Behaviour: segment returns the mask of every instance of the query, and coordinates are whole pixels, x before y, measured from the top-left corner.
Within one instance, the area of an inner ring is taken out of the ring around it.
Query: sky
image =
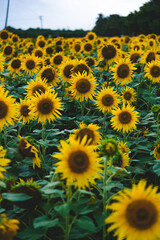
[[[96,19],[98,18],[98,14],[103,14],[104,18],[112,14],[118,14],[121,16],[126,16],[130,13],[138,10],[145,3],[150,1],[148,0],[10,0],[8,20],[8,24],[6,25],[16,28],[26,29],[31,28],[48,28],[53,30],[58,29],[62,29],[71,30],[80,29],[87,30],[91,31],[95,25]],[[0,0],[0,30],[4,29],[6,16],[7,4],[8,0]]]

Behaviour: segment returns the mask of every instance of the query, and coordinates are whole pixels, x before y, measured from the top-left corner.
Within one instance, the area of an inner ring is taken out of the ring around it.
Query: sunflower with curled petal
[[[51,87],[47,84],[47,80],[46,79],[42,79],[38,77],[37,76],[35,80],[33,79],[32,78],[30,82],[28,82],[28,83],[25,87],[26,92],[25,95],[26,93],[26,98],[30,99],[31,98],[36,96],[37,92],[40,94],[43,93],[50,91],[51,91]]]
[[[101,178],[100,174],[98,173],[102,172],[102,168],[101,170],[102,165],[99,163],[100,159],[98,156],[98,154],[95,150],[95,146],[91,145],[86,145],[86,139],[88,137],[84,137],[81,142],[77,141],[71,138],[68,144],[67,142],[62,140],[60,141],[61,145],[59,148],[60,153],[58,153],[51,156],[55,158],[56,158],[60,161],[55,164],[57,167],[55,171],[62,174],[62,179],[66,179],[67,181],[67,185],[69,185],[73,184],[80,189],[84,189],[89,186],[90,183],[95,185],[95,178]]]
[[[114,81],[118,84],[123,84],[121,85],[129,83],[129,81],[131,81],[134,76],[133,75],[134,70],[136,70],[136,67],[131,62],[129,59],[121,59],[115,63],[112,67],[110,67],[111,72],[112,70],[112,74]]]
[[[19,221],[16,219],[8,219],[6,215],[6,214],[2,213],[4,214],[0,214],[0,239],[3,240],[13,240],[14,237],[17,233],[18,228],[19,230]]]
[[[126,107],[123,103],[123,105],[122,109],[118,108],[113,110],[112,113],[114,115],[116,115],[111,118],[111,126],[118,131],[123,131],[123,133],[126,132],[133,131],[131,130],[136,129],[136,124],[140,121],[138,120],[139,114],[135,109],[133,106],[127,105]]]
[[[48,119],[48,121],[49,123],[57,118],[60,118],[61,114],[60,110],[62,110],[62,107],[63,105],[59,97],[57,97],[57,93],[53,92],[47,92],[39,94],[37,91],[37,95],[31,99],[31,106],[30,104],[31,115],[34,115],[36,120],[37,118],[38,120],[38,122],[42,122],[45,124]]]
[[[20,99],[20,103],[18,105],[18,109],[19,121],[21,121],[22,119],[23,124],[29,123],[29,121],[33,119],[34,116],[32,116],[30,115],[30,111],[29,107],[31,102],[29,102],[31,101],[27,99],[26,101],[26,99],[24,100]]]
[[[78,129],[74,130],[74,134],[72,135],[71,135],[75,140],[79,140],[81,142],[84,137],[87,136],[86,143],[87,144],[91,145],[95,145],[100,144],[100,140],[102,139],[101,133],[97,131],[101,128],[98,125],[91,123],[88,125],[87,125],[82,122],[81,122]]]
[[[18,134],[19,140],[19,151],[23,158],[27,157],[32,158],[33,164],[33,169],[35,169],[35,164],[39,169],[41,166],[41,161],[38,155],[38,151],[39,152],[37,148],[29,142],[28,137],[22,137],[19,135]]]
[[[3,91],[1,92],[0,93],[0,130],[1,132],[5,124],[7,126],[9,125],[7,124],[14,125],[16,120],[17,120],[17,104],[15,103],[15,99],[10,96],[8,96],[8,91],[1,90]]]
[[[84,74],[79,73],[74,76],[75,75],[72,75],[71,82],[71,86],[68,88],[72,91],[73,97],[77,100],[83,101],[84,100],[92,99],[96,92],[97,86],[96,79],[92,74],[88,75],[87,72],[82,73]]]
[[[106,224],[111,224],[108,229],[109,232],[114,230],[114,237],[117,237],[118,240],[124,240],[122,239],[131,240],[155,240],[159,239],[160,235],[159,227],[160,223],[160,193],[157,193],[158,187],[156,187],[151,185],[146,188],[146,181],[141,179],[137,185],[133,184],[132,189],[128,189],[126,188],[119,192],[118,195],[113,197],[114,202],[107,206],[107,209],[109,209],[113,212],[105,220]]]
[[[104,113],[108,111],[109,112],[111,112],[120,102],[120,97],[116,91],[115,92],[113,88],[104,88],[106,87],[102,88],[97,94],[96,97],[95,104],[98,109]]]
[[[144,72],[144,74],[145,72],[144,77],[146,77],[152,81],[152,83],[159,83],[160,81],[160,61],[152,61],[150,62],[145,65]]]
[[[38,57],[36,57],[33,55],[27,55],[23,58],[22,63],[22,69],[24,69],[25,73],[26,74],[30,74],[28,75],[35,74],[38,72],[39,68],[40,61]]]
[[[6,169],[4,167],[8,166],[8,164],[9,164],[11,160],[6,158],[5,159],[6,151],[8,150],[4,149],[2,148],[4,147],[0,146],[0,178],[3,179],[4,179],[3,171],[4,172],[6,172]]]

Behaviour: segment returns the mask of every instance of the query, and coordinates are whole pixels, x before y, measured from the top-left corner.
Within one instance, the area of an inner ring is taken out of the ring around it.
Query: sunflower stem
[[[106,125],[107,111],[105,111],[104,116],[103,126],[103,130],[102,131],[104,135],[105,132]]]
[[[105,165],[104,169],[103,184],[103,211],[105,216],[106,214],[106,206],[107,192],[106,188],[107,178],[107,164],[108,160],[109,160],[107,156],[106,156],[104,164]],[[106,227],[104,223],[103,230],[103,238],[101,239],[105,240],[106,238]]]
[[[85,104],[83,100],[81,103],[81,115],[84,116],[84,114]]]
[[[71,228],[69,223],[70,217],[68,212],[66,216],[65,227],[65,240],[69,240],[69,236]],[[71,186],[72,185],[68,186],[66,193],[67,197],[67,203],[69,206],[70,201],[71,191]]]

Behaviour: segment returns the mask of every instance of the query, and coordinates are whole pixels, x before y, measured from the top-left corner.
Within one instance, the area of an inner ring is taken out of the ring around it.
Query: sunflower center
[[[129,92],[125,92],[123,96],[124,96],[124,99],[128,101],[132,98],[132,94],[128,91]]]
[[[43,52],[39,50],[36,50],[35,52],[35,56],[38,57],[42,57],[43,56]]]
[[[46,50],[47,55],[48,54],[52,54],[53,52],[53,48],[51,47],[47,47]]]
[[[86,61],[89,67],[93,66],[95,64],[94,59],[90,58],[86,58]]]
[[[88,37],[89,40],[93,40],[94,38],[95,37],[91,34],[89,34]]]
[[[45,46],[45,42],[41,40],[41,41],[38,42],[38,44],[40,47],[44,47]]]
[[[147,56],[146,61],[147,63],[153,61],[151,60],[155,60],[155,53],[154,52],[150,52]]]
[[[21,61],[18,59],[16,59],[11,62],[11,66],[13,69],[17,69],[20,68],[21,64]]]
[[[27,60],[26,65],[27,69],[31,70],[35,68],[35,62],[32,60]]]
[[[63,59],[61,55],[58,55],[54,57],[54,60],[53,60],[56,65],[62,64],[61,63]]]
[[[4,54],[9,55],[12,53],[12,47],[11,46],[7,46],[6,48],[5,46],[4,53]]]
[[[48,114],[52,112],[53,108],[53,102],[49,99],[43,99],[39,101],[38,106],[39,107],[37,107],[39,112],[43,114]]]
[[[94,137],[94,133],[91,129],[85,128],[84,128],[80,130],[76,137],[76,140],[80,138],[80,143],[84,137],[85,136],[87,136],[87,138],[86,142],[88,142],[88,140],[90,140],[89,143],[89,145],[93,143]]]
[[[65,77],[67,78],[71,78],[71,72],[72,74],[71,70],[74,66],[75,65],[69,64],[64,68],[63,72]]]
[[[0,101],[0,119],[1,119],[5,118],[8,112],[8,107],[4,101]]]
[[[79,174],[84,172],[88,169],[89,165],[89,159],[86,153],[80,150],[77,151],[72,153],[71,153],[68,160],[68,163],[71,170],[76,173],[80,173]]]
[[[153,66],[150,71],[150,74],[154,77],[159,77],[160,75],[160,68],[157,66]]]
[[[126,124],[130,123],[132,119],[131,115],[128,111],[124,111],[120,113],[119,116],[119,120],[121,124]]]
[[[45,93],[45,88],[41,85],[35,85],[37,86],[33,87],[32,92],[34,96],[36,93],[36,92],[40,93],[38,94]]]
[[[129,73],[129,68],[127,64],[121,64],[118,68],[117,73],[118,77],[123,78],[124,78],[128,77]]]
[[[8,37],[8,33],[4,31],[3,33],[2,31],[0,35],[2,40],[6,40]]]
[[[89,43],[85,44],[84,47],[85,51],[89,52],[90,51],[92,50],[92,45]]]
[[[75,51],[78,52],[79,52],[81,48],[79,44],[76,44],[74,47]]]
[[[53,81],[55,77],[55,73],[51,70],[53,69],[48,69],[50,68],[46,69],[43,71],[41,77],[42,75],[42,79],[46,78],[47,79],[47,83],[49,83]]]
[[[136,200],[129,204],[126,210],[126,217],[130,225],[135,228],[139,230],[144,230],[149,228],[153,226],[157,219],[157,210],[153,204],[153,203],[149,201],[144,199],[145,200],[140,199],[142,200]]]
[[[15,36],[12,38],[13,42],[17,42],[18,40],[19,39]]]
[[[79,71],[81,75],[84,71],[87,72],[87,76],[89,73],[89,69],[85,64],[81,63],[82,64],[78,64],[78,65],[74,67],[74,73],[77,73],[77,75]]]
[[[103,47],[102,51],[102,55],[105,59],[109,60],[115,57],[116,55],[116,50],[114,46],[110,45]]]
[[[79,93],[83,93],[83,94],[88,92],[90,90],[91,86],[90,82],[86,79],[82,79],[78,80],[76,84],[76,88]]]
[[[130,58],[132,63],[136,63],[139,58],[140,58],[140,54],[136,53],[133,53]]]
[[[28,105],[23,105],[20,110],[21,115],[25,117],[28,117],[29,115],[30,109],[29,111]]]
[[[109,94],[107,94],[103,96],[102,99],[102,104],[105,106],[112,106],[112,105],[114,101],[113,96]]]
[[[57,53],[60,52],[64,51],[63,50],[61,46],[59,44],[58,47],[57,45],[55,49]]]

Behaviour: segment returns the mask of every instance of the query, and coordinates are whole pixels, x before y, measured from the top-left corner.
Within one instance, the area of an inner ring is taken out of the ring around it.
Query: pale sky
[[[131,12],[138,11],[139,9],[144,3],[149,2],[149,0],[10,0],[10,7],[9,9],[8,24],[6,25],[16,28],[26,29],[31,28],[40,28],[41,26],[40,16],[42,16],[42,20],[43,28],[48,28],[53,30],[58,29],[67,29],[72,30],[79,29],[88,30],[92,30],[95,24],[97,18],[100,13],[105,17],[114,14],[118,14],[121,16],[127,16]],[[0,30],[4,29],[5,23],[7,4],[8,0],[0,0]]]

